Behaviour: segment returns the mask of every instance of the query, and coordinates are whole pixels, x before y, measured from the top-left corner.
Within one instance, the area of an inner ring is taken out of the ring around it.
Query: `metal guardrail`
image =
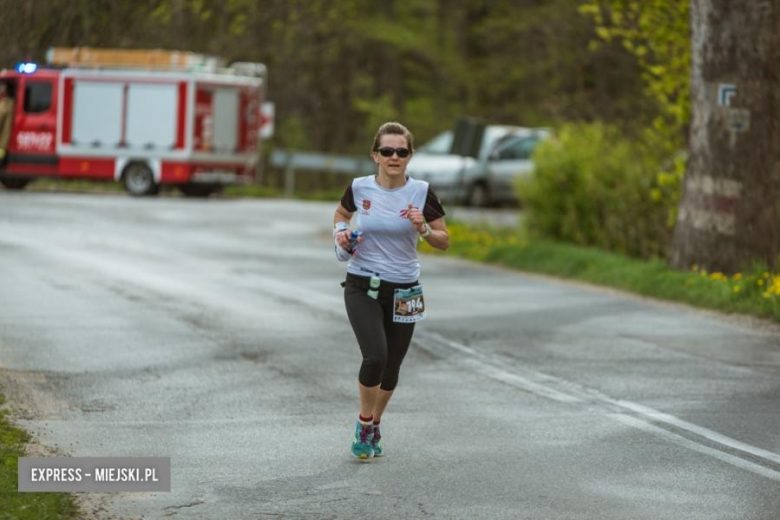
[[[275,150],[272,154],[270,160],[271,166],[284,169],[284,190],[286,195],[291,196],[294,191],[296,171],[301,171],[330,173],[336,173],[357,176],[374,174],[375,165],[369,157],[335,155],[319,153],[288,150]]]

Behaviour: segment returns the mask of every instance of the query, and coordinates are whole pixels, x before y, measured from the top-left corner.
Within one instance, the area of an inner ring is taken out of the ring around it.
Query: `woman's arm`
[[[442,217],[428,223],[431,229],[431,234],[424,238],[431,246],[437,249],[444,250],[448,249],[449,245],[449,236],[444,217]],[[418,227],[418,233],[420,230]],[[425,229],[422,230],[424,233]]]
[[[334,237],[337,245],[343,249],[348,250],[349,248],[349,240],[348,233],[343,232],[336,232],[336,228],[346,226],[344,231],[348,231],[349,224],[354,213],[347,210],[340,204],[336,208],[334,215]],[[360,241],[360,237],[358,237],[358,241]]]
[[[334,214],[334,226],[339,222],[344,222],[349,224],[354,213],[355,212],[350,212],[346,209],[339,203]]]
[[[443,216],[432,220],[427,224],[431,229],[431,233],[423,238],[433,247],[442,250],[446,250],[449,246],[449,236]],[[422,234],[426,232],[425,218],[422,211],[414,207],[410,202],[407,212],[407,218],[418,233]]]

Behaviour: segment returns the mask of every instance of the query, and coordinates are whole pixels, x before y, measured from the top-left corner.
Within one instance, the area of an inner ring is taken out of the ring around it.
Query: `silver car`
[[[531,176],[533,169],[532,155],[539,142],[550,137],[550,129],[490,125],[485,127],[474,157],[452,153],[454,131],[443,132],[427,143],[417,149],[407,170],[412,177],[428,181],[440,199],[444,202],[480,207],[501,204],[514,204],[518,202],[515,190],[516,178]]]

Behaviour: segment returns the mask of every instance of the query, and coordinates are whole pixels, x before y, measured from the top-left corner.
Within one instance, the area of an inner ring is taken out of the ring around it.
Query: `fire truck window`
[[[48,111],[51,105],[52,89],[52,83],[48,82],[28,82],[25,88],[24,111],[28,113],[39,113]]]

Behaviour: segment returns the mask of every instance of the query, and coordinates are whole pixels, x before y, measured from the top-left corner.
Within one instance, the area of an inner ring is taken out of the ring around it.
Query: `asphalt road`
[[[778,329],[603,290],[444,258],[422,258],[429,317],[418,327],[395,397],[383,421],[387,456],[364,464],[350,458],[348,448],[357,409],[355,384],[360,355],[344,312],[341,288],[344,266],[334,260],[330,238],[331,204],[267,200],[133,199],[123,196],[16,193],[0,191],[0,380],[21,421],[49,452],[81,456],[171,456],[173,471],[172,492],[81,496],[96,518],[324,518],[703,519],[780,519],[780,335]]]

